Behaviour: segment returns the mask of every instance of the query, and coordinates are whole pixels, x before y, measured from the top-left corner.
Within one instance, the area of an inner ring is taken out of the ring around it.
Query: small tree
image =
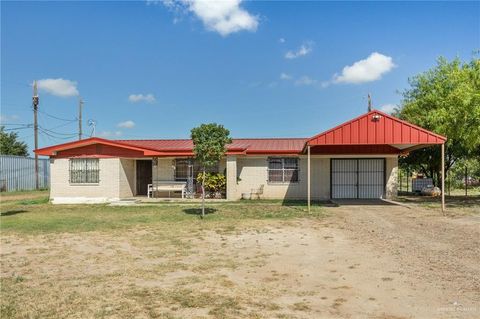
[[[205,176],[206,168],[216,165],[226,153],[226,145],[232,142],[229,130],[218,124],[214,123],[202,124],[198,127],[191,129],[191,137],[194,144],[194,148],[193,150],[196,158],[202,166],[203,176]],[[205,214],[205,179],[202,177],[202,219]]]
[[[5,155],[28,156],[28,149],[26,143],[18,140],[18,133],[14,132],[6,133],[4,126],[0,126],[0,154]]]

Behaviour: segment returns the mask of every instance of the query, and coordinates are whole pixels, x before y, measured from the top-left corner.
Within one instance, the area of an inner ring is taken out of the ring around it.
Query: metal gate
[[[331,198],[336,199],[367,199],[380,198],[384,197],[385,187],[385,159],[331,159]]]

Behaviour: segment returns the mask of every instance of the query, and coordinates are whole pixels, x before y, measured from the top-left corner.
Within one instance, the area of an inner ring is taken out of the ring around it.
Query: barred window
[[[190,158],[183,159],[175,159],[175,181],[186,181],[188,178],[190,173],[195,180],[200,172],[202,172],[202,167],[198,161]],[[218,164],[211,167],[206,167],[206,172],[209,173],[218,172],[219,168],[218,169]],[[190,168],[191,172],[189,172]]]
[[[89,184],[99,183],[99,159],[95,158],[81,158],[77,159],[70,159],[70,183],[75,184]]]
[[[273,157],[268,159],[268,181],[273,183],[277,182],[279,183],[298,182],[298,170],[299,172],[298,163],[298,158],[285,158]]]
[[[189,166],[191,165],[191,161],[188,159],[176,159],[175,162],[175,180],[178,181],[185,181],[188,179],[189,171]]]

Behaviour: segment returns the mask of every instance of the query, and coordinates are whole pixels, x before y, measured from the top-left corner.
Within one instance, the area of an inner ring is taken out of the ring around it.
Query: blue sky
[[[40,136],[40,147],[75,139],[69,135],[77,132],[77,124],[52,118],[76,119],[79,93],[85,101],[83,120],[94,119],[97,123],[97,136],[112,138],[187,138],[192,127],[205,122],[218,122],[230,129],[233,137],[307,137],[320,132],[366,111],[366,95],[371,91],[374,108],[382,109],[399,103],[401,98],[398,92],[408,87],[408,78],[433,66],[437,57],[471,59],[473,51],[480,48],[480,2],[274,2],[270,1],[252,2],[227,1],[220,6],[195,0],[178,1],[92,2],[1,2],[1,106],[2,122],[8,124],[29,124],[33,122],[31,107],[31,84],[33,80],[41,80],[40,101],[40,125],[45,129]],[[31,146],[33,142],[32,128],[17,131]],[[90,130],[85,124],[84,131],[90,135]]]

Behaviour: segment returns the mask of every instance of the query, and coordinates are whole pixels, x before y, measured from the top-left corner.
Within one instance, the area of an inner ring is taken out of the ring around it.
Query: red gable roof
[[[317,135],[307,141],[307,145],[313,146],[324,145],[407,145],[432,144],[443,144],[447,139],[442,136],[377,110],[374,110]]]
[[[232,139],[232,143],[227,146],[227,153],[242,152],[246,154],[297,154],[301,152],[307,140],[306,138],[256,138],[254,139]],[[193,142],[189,139],[170,139],[166,140],[117,140],[116,142],[129,145],[136,147],[143,147],[163,152],[193,152]]]
[[[445,143],[446,138],[377,110],[374,110],[310,138],[259,138],[233,139],[231,144],[227,145],[227,154],[232,155],[267,155],[271,154],[286,155],[297,155],[303,153],[306,145],[313,146],[314,154],[397,154],[428,145]],[[39,155],[58,157],[90,156],[143,157],[180,156],[193,156],[193,142],[189,139],[128,140],[111,140],[95,137],[34,150]]]
[[[75,156],[77,152],[72,152],[72,149],[78,149],[81,154],[92,156],[101,152],[108,153],[108,157],[113,155],[129,157],[148,156],[193,156],[193,142],[188,139],[145,140],[109,140],[101,138],[89,138],[81,140],[39,149],[35,151],[38,155],[53,156],[57,156],[59,152],[63,156]],[[301,153],[307,139],[305,138],[260,138],[258,139],[233,139],[232,143],[227,146],[227,154],[231,155],[250,154],[297,154]],[[108,148],[93,148],[95,144],[108,146]]]

